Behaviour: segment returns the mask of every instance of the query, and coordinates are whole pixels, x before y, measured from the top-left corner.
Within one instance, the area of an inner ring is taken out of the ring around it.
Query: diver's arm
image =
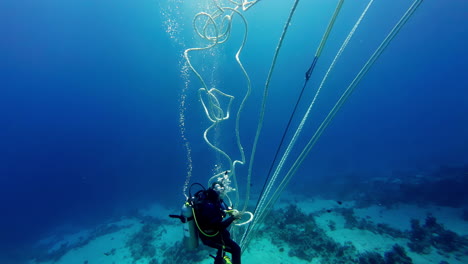
[[[225,217],[219,224],[220,230],[222,229],[226,229],[235,219],[236,221],[236,218],[232,216],[227,216],[229,217]]]
[[[224,210],[230,210],[233,209],[229,206],[227,204],[224,200],[221,200],[221,209]]]

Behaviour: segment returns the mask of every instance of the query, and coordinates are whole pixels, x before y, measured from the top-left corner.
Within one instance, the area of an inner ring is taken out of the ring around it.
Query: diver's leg
[[[237,243],[236,243],[232,240],[231,240],[228,242],[229,244],[228,249],[230,250],[225,250],[231,253],[232,257],[231,262],[232,260],[232,264],[241,264],[241,249]],[[230,244],[229,242],[230,242],[233,242],[231,243]]]
[[[224,251],[221,245],[218,249],[217,254],[215,260],[215,264],[224,264],[223,255],[224,255]]]
[[[239,245],[234,241],[230,238],[230,236],[229,232],[226,231],[225,234],[223,231],[223,239],[225,247],[225,251],[229,252],[232,256],[231,260],[232,262],[232,264],[241,264],[241,249]]]
[[[215,257],[211,255],[209,256],[211,256],[215,259],[214,264],[224,264],[223,253],[223,247],[222,238],[219,236],[215,236],[217,237],[207,238],[203,238],[201,239],[204,245],[218,250],[217,253],[217,255]]]
[[[219,250],[215,258],[213,259],[215,259],[214,264],[224,264],[224,260],[222,254],[223,256],[222,251],[223,250]]]

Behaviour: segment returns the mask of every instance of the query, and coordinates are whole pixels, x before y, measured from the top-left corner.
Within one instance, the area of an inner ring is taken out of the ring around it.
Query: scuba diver
[[[204,199],[197,204],[196,216],[194,216],[198,226],[200,240],[207,246],[218,249],[216,257],[212,256],[215,260],[214,264],[230,263],[224,253],[225,251],[231,253],[232,259],[232,264],[241,264],[241,250],[238,244],[231,239],[229,231],[227,230],[229,226],[233,221],[241,218],[240,212],[227,206],[223,199],[225,195],[225,188],[221,182],[214,182],[210,188],[204,192]]]
[[[223,200],[230,187],[225,187],[222,181],[217,181],[212,184],[210,188],[204,189],[202,185],[197,183],[191,185],[200,185],[203,189],[197,192],[193,196],[190,194],[189,198],[182,208],[182,215],[169,215],[170,217],[180,219],[184,225],[184,243],[188,249],[192,250],[198,247],[198,237],[207,246],[214,248],[218,250],[216,256],[209,255],[215,259],[214,264],[241,264],[241,248],[236,242],[232,240],[228,228],[234,221],[240,219],[242,215],[239,211],[231,208]],[[225,255],[225,251],[231,253],[232,260]]]

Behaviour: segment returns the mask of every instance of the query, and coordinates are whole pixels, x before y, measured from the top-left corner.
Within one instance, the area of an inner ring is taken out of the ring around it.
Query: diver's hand
[[[230,211],[230,215],[237,220],[241,218],[242,217],[242,213],[235,209],[234,209]]]

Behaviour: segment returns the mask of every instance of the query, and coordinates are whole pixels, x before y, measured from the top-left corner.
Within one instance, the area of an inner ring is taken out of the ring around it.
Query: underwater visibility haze
[[[114,1],[66,0],[3,0],[0,7],[0,263],[212,263],[213,248],[203,247],[198,255],[182,248],[182,224],[166,215],[179,214],[193,182],[208,186],[218,180],[226,184],[230,203],[243,214],[242,225],[232,225],[231,234],[243,250],[242,263],[356,263],[467,263],[468,259],[468,53],[468,2],[464,0],[301,0],[166,0]]]

